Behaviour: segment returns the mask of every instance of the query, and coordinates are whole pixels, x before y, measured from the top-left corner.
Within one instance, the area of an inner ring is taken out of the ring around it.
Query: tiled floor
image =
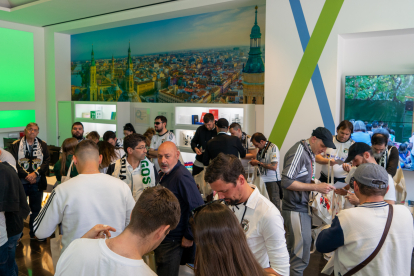
[[[45,242],[39,242],[36,240],[30,240],[29,235],[29,230],[26,226],[24,229],[24,236],[16,250],[16,260],[19,270],[19,275],[38,276],[46,276],[54,275],[54,271],[50,251],[50,239]],[[311,257],[310,264],[306,270],[304,276],[313,276],[322,275],[324,274],[319,274],[326,262],[320,253],[316,252]]]
[[[29,230],[26,226],[24,229],[24,236],[16,250],[16,260],[19,270],[19,275],[38,276],[46,276],[54,275],[54,271],[50,251],[50,239],[45,242],[39,242],[36,240],[30,240],[29,235]],[[325,274],[321,274],[320,272],[326,264],[326,261],[321,253],[317,252],[311,254],[310,263],[304,273],[304,276],[326,276]]]
[[[54,272],[52,260],[50,253],[50,248],[49,239],[45,242],[40,242],[36,240],[30,240],[29,234],[29,230],[26,226],[23,231],[24,235],[16,250],[16,260],[18,267],[19,271],[19,275],[38,276],[46,276],[54,275]]]

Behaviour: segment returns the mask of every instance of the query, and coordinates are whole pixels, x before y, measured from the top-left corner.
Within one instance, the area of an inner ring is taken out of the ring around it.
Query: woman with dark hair
[[[72,158],[74,154],[75,148],[77,146],[78,142],[79,141],[75,138],[69,138],[65,139],[62,145],[62,153],[60,158],[54,166],[53,170],[57,180],[59,184],[61,181],[62,176],[66,176],[68,172],[69,168],[72,163]],[[72,167],[70,175],[71,178],[77,176],[78,174],[76,167],[76,166],[72,165]]]
[[[255,276],[263,276],[268,275],[256,260],[247,243],[245,234],[238,220],[231,210],[225,205],[218,202],[213,203],[201,206],[195,209],[193,213],[192,227],[196,244],[195,267],[195,276],[238,276],[242,275]]]
[[[97,144],[99,148],[99,154],[102,155],[102,161],[100,165],[99,164],[99,169],[101,173],[106,173],[109,166],[110,165],[115,162],[119,159],[121,158],[117,152],[115,147],[111,144],[105,141],[101,141]]]
[[[341,181],[339,182],[344,182],[347,175],[347,172],[343,169],[342,165],[348,156],[348,151],[350,147],[354,142],[351,136],[353,132],[354,126],[350,121],[344,120],[338,125],[337,129],[337,135],[333,137],[333,142],[337,149],[327,148],[325,153],[316,156],[316,162],[322,165],[321,175],[319,180],[324,183],[330,183],[328,179],[328,174],[329,170],[328,163],[333,167],[333,172],[332,177],[334,177],[334,182]]]
[[[131,123],[127,123],[123,128],[124,137],[125,136],[127,136],[131,134],[136,133],[136,132],[132,124]]]

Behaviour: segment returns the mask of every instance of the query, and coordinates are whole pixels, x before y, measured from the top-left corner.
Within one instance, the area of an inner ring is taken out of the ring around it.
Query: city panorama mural
[[[193,103],[264,104],[264,64],[265,5],[260,5],[171,19],[91,32],[71,36],[71,92],[73,101],[141,102],[162,103]]]

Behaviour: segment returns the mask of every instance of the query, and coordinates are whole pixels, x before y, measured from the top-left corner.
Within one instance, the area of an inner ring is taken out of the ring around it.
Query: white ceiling
[[[52,0],[47,2],[41,1],[36,1],[26,6],[19,6],[19,9],[11,9],[11,12],[0,10],[0,20],[1,20],[24,24],[41,27],[63,22],[85,18],[123,10],[172,1],[175,0]],[[32,1],[16,0],[0,0],[0,4],[7,1],[13,5],[27,3]]]

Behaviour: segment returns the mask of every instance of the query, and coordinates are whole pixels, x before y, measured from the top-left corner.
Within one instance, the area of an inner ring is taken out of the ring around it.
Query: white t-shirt
[[[280,163],[280,155],[278,147],[275,144],[271,143],[271,144],[268,148],[266,153],[262,154],[260,150],[257,154],[257,160],[265,164],[278,163],[276,171],[272,170],[269,170],[262,167],[259,167],[261,175],[262,180],[266,183],[266,182],[270,182],[281,181],[280,170],[279,171]],[[267,142],[263,150],[265,150],[269,142]]]
[[[158,150],[159,146],[163,143],[167,141],[170,141],[176,144],[176,141],[174,133],[167,131],[165,134],[161,135],[153,135],[150,148],[154,150]],[[158,163],[158,159],[157,158],[153,158],[153,162],[157,171],[157,173],[160,169],[160,167]]]
[[[0,161],[5,162],[7,162],[14,167],[16,167],[16,161],[12,154],[4,149],[0,147]]]
[[[340,163],[333,166],[334,176],[336,178],[344,178],[347,176],[347,172],[343,170],[342,165],[348,156],[348,152],[351,145],[355,143],[351,138],[347,141],[343,143],[338,141],[334,135],[333,140],[333,141],[337,149],[327,148],[326,153],[322,154],[323,158],[333,159]],[[328,165],[326,164],[327,165],[322,165],[322,172],[327,178],[328,174]]]
[[[0,212],[0,246],[3,246],[8,240],[6,228],[5,212]]]
[[[81,174],[57,186],[52,192],[47,202],[34,221],[34,231],[36,236],[40,239],[46,238],[53,234],[57,225],[62,222],[63,237],[62,235],[62,251],[64,251],[72,241],[81,237],[93,227],[97,224],[102,224],[109,225],[115,228],[117,232],[111,233],[114,237],[120,234],[125,228],[129,224],[131,211],[136,203],[127,184],[120,180],[109,175],[101,174]]]
[[[388,184],[389,188],[387,192],[384,197],[384,200],[387,200],[396,201],[396,196],[394,180],[390,174],[388,174]],[[355,172],[356,171],[356,167],[352,167],[350,171],[345,180],[345,183],[349,183]],[[356,206],[352,205],[348,200],[347,200],[346,199],[344,209],[348,209]],[[349,190],[350,192],[354,192],[354,191],[351,187]]]
[[[254,185],[250,186],[255,188],[245,205],[239,204],[237,207],[233,206],[229,206],[236,216],[239,222],[243,220],[248,222],[246,227],[247,229],[246,236],[248,245],[256,259],[263,268],[268,268],[270,262],[270,266],[280,275],[289,275],[289,254],[287,249],[285,237],[284,222],[279,210],[275,206],[274,204],[264,197]]]
[[[64,253],[60,256],[57,266],[55,276],[74,276],[89,276],[93,275],[106,276],[119,275],[126,276],[130,275],[151,276],[156,276],[156,274],[147,266],[143,260],[136,260],[127,258],[117,254],[108,248],[104,239],[78,239],[73,241]]]

